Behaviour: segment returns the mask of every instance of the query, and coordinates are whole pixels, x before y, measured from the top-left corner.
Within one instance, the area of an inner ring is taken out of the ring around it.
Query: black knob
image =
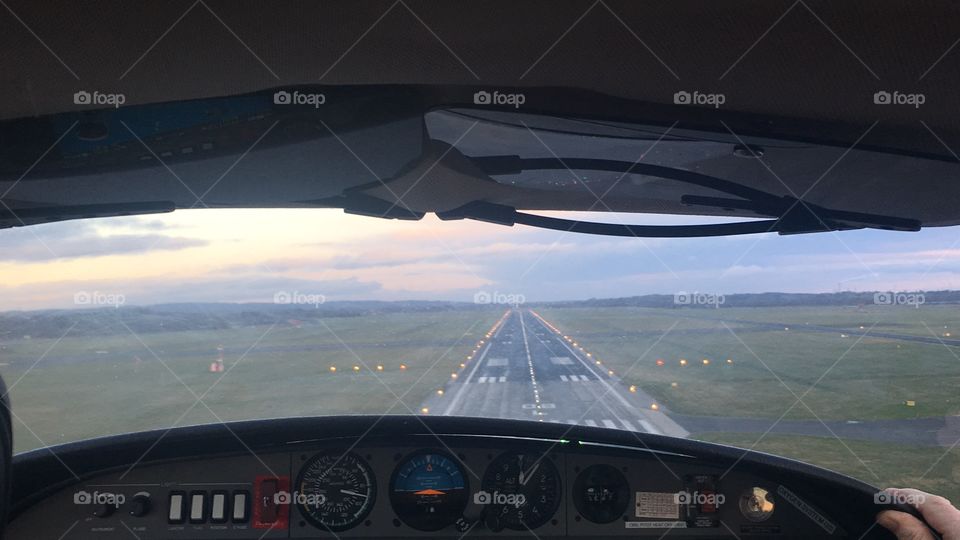
[[[138,517],[142,517],[149,513],[151,506],[151,501],[149,495],[137,495],[132,498],[129,513],[131,516]]]
[[[503,530],[504,526],[498,514],[494,512],[491,512],[486,515],[485,524],[489,530],[495,532],[499,532]]]
[[[97,504],[94,506],[93,515],[100,518],[105,518],[111,516],[117,507],[112,504],[108,503],[103,504]]]

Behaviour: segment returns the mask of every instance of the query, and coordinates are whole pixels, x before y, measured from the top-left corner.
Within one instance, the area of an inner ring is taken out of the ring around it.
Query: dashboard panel
[[[164,436],[144,434],[108,438],[59,449],[55,460],[49,452],[35,452],[15,460],[15,516],[8,529],[8,538],[136,538],[144,539],[343,538],[519,537],[558,538],[676,538],[885,538],[885,532],[871,527],[875,512],[871,486],[796,462],[693,441],[595,428],[525,422],[454,418],[389,417],[381,420],[354,417],[334,419],[296,419],[231,424],[233,439],[216,426],[184,428]],[[94,453],[96,446],[114,445],[115,454]],[[33,484],[23,477],[46,466]]]

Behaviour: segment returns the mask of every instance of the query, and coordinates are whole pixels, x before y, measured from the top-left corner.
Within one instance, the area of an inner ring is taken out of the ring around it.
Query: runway
[[[505,418],[574,424],[684,437],[690,434],[667,415],[670,411],[652,409],[653,399],[638,388],[633,391],[576,345],[549,322],[531,309],[511,307],[497,324],[476,354],[446,387],[443,394],[431,397],[422,405],[433,414]]]

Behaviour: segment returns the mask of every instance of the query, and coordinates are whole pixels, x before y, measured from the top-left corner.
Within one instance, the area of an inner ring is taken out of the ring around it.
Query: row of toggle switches
[[[172,524],[181,524],[187,522],[192,524],[213,523],[225,523],[229,521],[236,523],[246,523],[249,518],[249,505],[250,497],[248,491],[233,491],[232,494],[226,491],[214,491],[209,493],[204,491],[195,491],[188,493],[181,491],[172,491],[169,496],[169,503],[168,522]]]

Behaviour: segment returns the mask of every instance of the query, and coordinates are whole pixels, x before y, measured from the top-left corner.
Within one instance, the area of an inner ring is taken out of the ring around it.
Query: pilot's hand
[[[939,532],[944,540],[960,540],[960,511],[956,508],[945,498],[913,489],[901,489],[891,488],[884,491],[891,493],[896,501],[903,502],[917,508],[929,525]],[[877,522],[895,534],[898,540],[933,540],[934,538],[925,524],[914,516],[903,512],[893,511],[883,511],[877,517]]]

